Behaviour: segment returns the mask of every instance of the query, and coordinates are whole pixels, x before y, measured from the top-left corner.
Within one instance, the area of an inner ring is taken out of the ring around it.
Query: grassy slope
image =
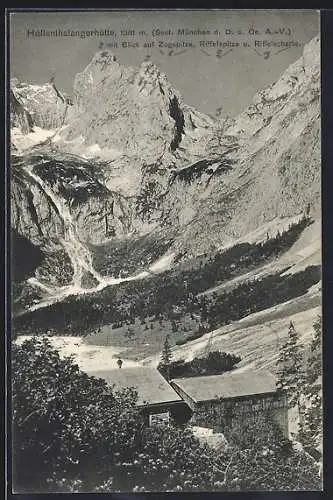
[[[115,345],[120,349],[119,355],[133,360],[139,360],[153,354],[160,353],[167,334],[169,335],[171,344],[174,345],[177,340],[181,339],[198,326],[198,320],[191,320],[190,316],[187,315],[177,322],[178,331],[172,332],[172,322],[164,319],[161,324],[157,321],[146,321],[144,325],[137,319],[133,325],[126,325],[113,330],[109,324],[102,327],[99,333],[93,333],[89,335],[84,339],[87,344],[92,345],[106,346]]]
[[[274,371],[276,359],[280,346],[286,337],[290,320],[292,320],[304,343],[309,342],[312,332],[312,326],[316,318],[321,312],[321,299],[319,291],[309,291],[307,294],[266,310],[248,316],[229,325],[219,328],[212,333],[212,348],[240,355],[242,359],[238,369],[259,368],[267,368]],[[207,333],[199,339],[173,349],[174,359],[190,359],[202,353],[211,334]],[[158,356],[146,359],[146,363],[157,363]]]

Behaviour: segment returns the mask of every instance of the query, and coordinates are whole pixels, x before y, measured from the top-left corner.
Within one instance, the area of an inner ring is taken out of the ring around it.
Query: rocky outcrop
[[[10,115],[11,123],[12,127],[16,127],[20,129],[23,134],[27,134],[32,131],[33,127],[33,121],[31,116],[21,103],[16,96],[14,91],[11,88],[10,93]]]
[[[94,244],[101,244],[113,237],[122,237],[133,229],[131,222],[134,202],[125,198],[118,193],[108,190],[99,177],[103,174],[99,170],[99,165],[88,162],[70,155],[55,155],[48,153],[27,155],[23,158],[14,155],[12,162],[12,227],[19,233],[23,234],[36,245],[45,245],[49,242],[65,238],[65,227],[70,219],[75,226],[78,239],[84,242]]]
[[[43,85],[35,85],[23,83],[13,80],[11,88],[12,92],[16,99],[28,114],[30,118],[30,132],[33,125],[47,130],[50,129],[56,129],[63,125],[67,114],[67,110],[71,103],[70,99],[58,90],[54,83],[47,83]]]
[[[11,202],[11,223],[12,227],[17,233],[22,235],[29,239],[34,245],[45,245],[52,240],[57,241],[57,239],[63,235],[63,222],[57,209],[42,188],[23,168],[23,163],[13,156],[12,163]]]

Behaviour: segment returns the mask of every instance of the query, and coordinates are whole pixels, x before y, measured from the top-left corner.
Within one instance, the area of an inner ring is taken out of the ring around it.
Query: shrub
[[[238,356],[218,351],[213,351],[204,357],[197,357],[188,362],[183,361],[185,360],[170,361],[168,375],[170,378],[191,377],[197,376],[219,374],[232,369],[242,359]],[[167,376],[164,369],[164,365],[160,363],[157,368],[163,376]]]

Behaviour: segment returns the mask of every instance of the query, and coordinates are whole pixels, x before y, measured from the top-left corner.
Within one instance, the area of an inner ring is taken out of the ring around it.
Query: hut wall
[[[260,395],[224,400],[217,400],[201,402],[195,405],[194,413],[192,420],[194,424],[206,427],[211,427],[217,432],[222,432],[226,427],[230,427],[236,423],[244,423],[248,424],[250,419],[256,420],[258,416],[267,414],[278,424],[282,431],[284,436],[288,437],[288,415],[285,394],[271,394]]]

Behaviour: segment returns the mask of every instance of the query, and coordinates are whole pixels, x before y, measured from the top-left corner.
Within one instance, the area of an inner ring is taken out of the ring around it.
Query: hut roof
[[[214,400],[222,398],[226,399],[231,398],[276,392],[276,378],[269,371],[260,371],[228,372],[218,375],[195,377],[175,379],[170,382],[175,388],[179,387],[185,393],[195,402]]]
[[[138,393],[138,405],[166,403],[170,402],[181,401],[181,397],[177,393],[155,368],[141,367],[133,367],[129,368],[122,368],[88,372],[88,375],[103,379],[110,385],[114,385],[116,389],[131,387],[136,389]]]

